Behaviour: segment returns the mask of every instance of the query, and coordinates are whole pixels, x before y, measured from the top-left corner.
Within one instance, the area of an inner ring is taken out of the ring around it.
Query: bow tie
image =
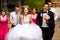
[[[41,12],[44,13],[48,13],[46,12]]]

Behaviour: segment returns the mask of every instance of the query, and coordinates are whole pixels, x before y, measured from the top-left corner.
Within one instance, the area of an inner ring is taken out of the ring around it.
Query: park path
[[[60,8],[56,8],[59,18],[55,23],[56,23],[55,30],[54,37],[53,35],[53,40],[60,40]]]

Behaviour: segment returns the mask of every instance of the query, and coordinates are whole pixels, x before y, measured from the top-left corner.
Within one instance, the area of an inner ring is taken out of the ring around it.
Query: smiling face
[[[36,8],[33,8],[32,11],[32,13],[36,13]]]
[[[52,3],[48,2],[49,7],[52,7]]]
[[[3,16],[6,15],[6,12],[3,8],[1,12]]]
[[[43,8],[45,11],[49,9],[48,4],[45,4]]]
[[[3,10],[2,13],[2,15],[5,15],[6,14]]]
[[[20,11],[20,8],[19,7],[15,7],[15,11],[18,12]]]
[[[29,10],[28,12],[28,8],[24,8],[24,13],[25,15],[28,14]]]

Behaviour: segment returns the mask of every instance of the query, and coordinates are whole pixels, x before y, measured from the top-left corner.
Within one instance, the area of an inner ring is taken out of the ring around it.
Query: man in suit
[[[54,13],[54,20],[56,21],[58,18],[58,16],[56,8],[52,7],[52,2],[48,2],[49,8],[50,11]]]
[[[55,26],[54,17],[54,13],[48,10],[49,9],[48,4],[44,4],[43,9],[43,10],[38,13],[37,21],[37,25],[39,25],[42,30],[43,34],[43,40],[52,40],[53,35]]]

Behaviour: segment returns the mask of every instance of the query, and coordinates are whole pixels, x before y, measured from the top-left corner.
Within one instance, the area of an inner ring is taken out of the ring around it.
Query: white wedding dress
[[[43,40],[42,35],[42,31],[39,27],[39,26],[33,23],[29,23],[30,20],[28,19],[24,19],[21,24],[16,25],[14,28],[10,29],[9,33],[7,35],[6,40]]]

